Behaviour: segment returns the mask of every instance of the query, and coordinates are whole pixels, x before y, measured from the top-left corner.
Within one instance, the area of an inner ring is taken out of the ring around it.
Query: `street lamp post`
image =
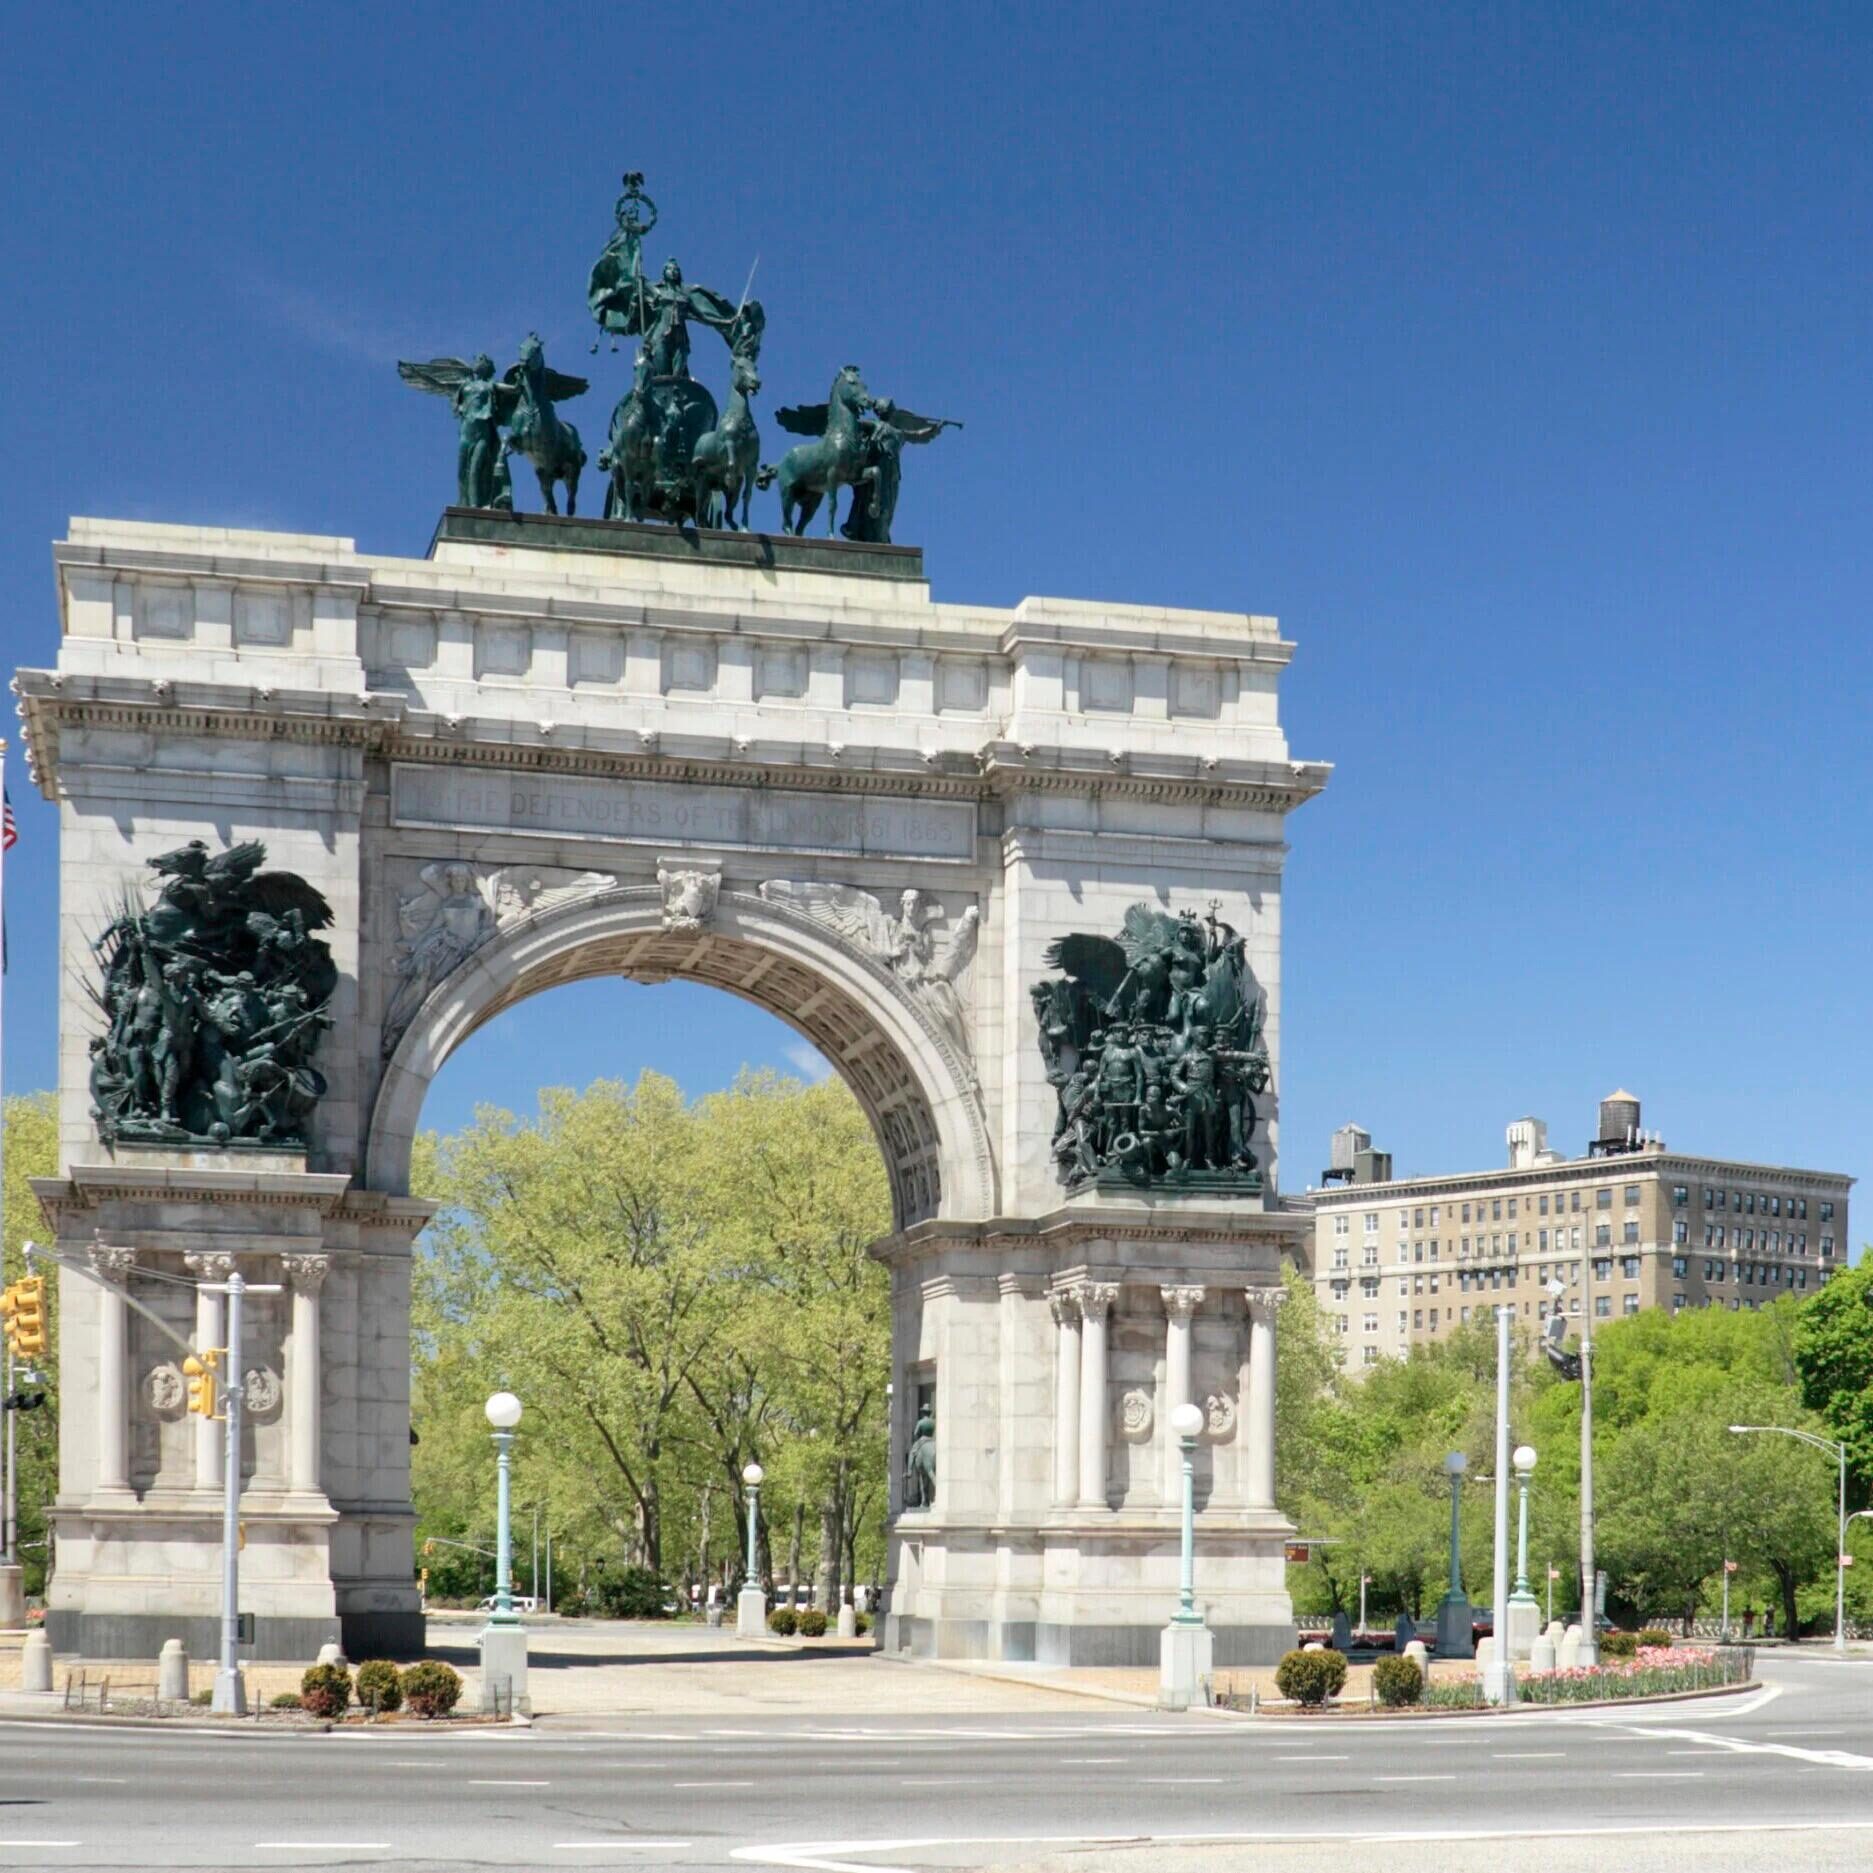
[[[766,1597],[758,1579],[758,1547],[759,1491],[764,1478],[764,1470],[758,1462],[750,1462],[742,1470],[747,1500],[747,1546],[744,1584],[738,1596],[737,1611],[737,1636],[743,1638],[760,1638],[766,1631]]]
[[[1451,1522],[1448,1589],[1437,1610],[1436,1650],[1439,1658],[1470,1658],[1474,1656],[1474,1638],[1471,1608],[1462,1588],[1460,1545],[1460,1498],[1468,1457],[1459,1450],[1450,1452],[1443,1461],[1443,1468],[1451,1488]]]
[[[1492,1641],[1489,1661],[1484,1673],[1484,1696],[1493,1704],[1513,1703],[1516,1695],[1509,1630],[1509,1566],[1508,1541],[1510,1448],[1509,1404],[1511,1356],[1510,1327],[1512,1312],[1506,1305],[1496,1307],[1497,1346],[1494,1502],[1492,1541]]]
[[[512,1592],[511,1499],[511,1455],[515,1432],[524,1408],[514,1393],[503,1390],[490,1395],[484,1408],[497,1454],[496,1590],[488,1622],[479,1635],[482,1685],[481,1706],[483,1712],[519,1714],[529,1713],[527,1634],[514,1608]]]
[[[1846,1553],[1846,1535],[1849,1518],[1846,1509],[1846,1477],[1848,1450],[1846,1443],[1839,1443],[1793,1427],[1737,1425],[1727,1427],[1732,1434],[1777,1434],[1791,1437],[1835,1456],[1838,1468],[1836,1571],[1836,1609],[1834,1648],[1837,1653],[1845,1653],[1844,1589],[1847,1562]]]
[[[1511,1657],[1524,1660],[1530,1656],[1540,1623],[1540,1606],[1529,1585],[1527,1547],[1529,1486],[1538,1455],[1530,1445],[1516,1447],[1512,1459],[1519,1493],[1515,1587],[1509,1601],[1508,1622]]]
[[[1200,1697],[1202,1682],[1212,1670],[1213,1638],[1196,1604],[1194,1590],[1194,1455],[1205,1420],[1202,1408],[1188,1401],[1173,1408],[1169,1425],[1180,1446],[1181,1468],[1179,1607],[1161,1636],[1159,1705],[1167,1709],[1186,1709]]]

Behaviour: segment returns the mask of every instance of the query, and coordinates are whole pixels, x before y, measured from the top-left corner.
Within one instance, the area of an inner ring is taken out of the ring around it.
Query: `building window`
[[[1781,1200],[1779,1195],[1773,1193],[1766,1199],[1770,1215],[1781,1215]]]
[[[1672,1234],[1672,1240],[1674,1244],[1683,1245],[1688,1243],[1688,1218],[1680,1216],[1673,1219]]]
[[[1800,1219],[1806,1220],[1808,1215],[1808,1200],[1804,1197],[1797,1200],[1797,1208],[1796,1212]]]
[[[1333,1234],[1337,1237],[1346,1237],[1349,1232],[1349,1220],[1345,1214],[1336,1214],[1333,1218]]]
[[[1397,1322],[1398,1330],[1401,1334],[1406,1331],[1409,1314],[1409,1310],[1401,1309],[1398,1312]]]
[[[1347,1247],[1343,1245],[1334,1247],[1332,1264],[1335,1269],[1346,1269],[1349,1264],[1349,1252]]]
[[[1611,1311],[1611,1297],[1606,1295],[1600,1295],[1594,1298],[1594,1313],[1596,1318],[1609,1318]]]
[[[1686,1296],[1679,1291],[1672,1296],[1672,1308],[1673,1312],[1681,1310],[1686,1306]]]
[[[1673,1186],[1673,1201],[1674,1207],[1687,1207],[1689,1200],[1689,1191],[1687,1186],[1679,1184]]]
[[[1549,1247],[1549,1231],[1544,1228],[1538,1231],[1538,1246],[1540,1252],[1545,1253]]]
[[[1608,1257],[1602,1258],[1596,1257],[1593,1262],[1593,1279],[1600,1281],[1610,1280],[1612,1275],[1612,1259]]]
[[[1379,1226],[1379,1214],[1375,1212],[1369,1212],[1364,1215],[1363,1226],[1365,1235],[1377,1234]]]
[[[1834,1255],[1835,1247],[1835,1240],[1833,1236],[1824,1234],[1819,1239],[1819,1254],[1822,1259],[1829,1259]]]
[[[1622,1241],[1628,1244],[1637,1244],[1640,1239],[1640,1226],[1637,1220],[1628,1220],[1623,1224]]]
[[[1517,1216],[1518,1204],[1516,1197],[1510,1197],[1507,1202],[1507,1216],[1509,1220],[1515,1220]]]
[[[1472,1206],[1468,1201],[1461,1205],[1461,1222],[1466,1224],[1471,1221],[1471,1212]]]
[[[1507,1252],[1512,1256],[1517,1253],[1518,1232],[1509,1230],[1507,1238]]]
[[[1375,1345],[1367,1345],[1362,1348],[1362,1365],[1370,1367],[1377,1365],[1379,1358],[1379,1352]]]
[[[1608,1209],[1612,1208],[1613,1194],[1610,1188],[1605,1188],[1595,1191],[1595,1207],[1599,1209]]]
[[[1830,1200],[1823,1200],[1818,1203],[1818,1220],[1822,1222],[1832,1221],[1834,1215],[1835,1207],[1834,1202]]]
[[[1418,1206],[1413,1213],[1413,1227],[1420,1229],[1424,1228],[1424,1207]]]
[[[1569,1207],[1571,1212],[1579,1212],[1582,1207],[1581,1192],[1576,1189],[1570,1192],[1570,1198]]]
[[[1594,1241],[1596,1247],[1603,1247],[1610,1246],[1611,1240],[1611,1226],[1607,1224],[1600,1224],[1595,1227]]]
[[[1637,1280],[1640,1275],[1640,1258],[1636,1256],[1621,1256],[1621,1270],[1623,1278],[1630,1280]]]
[[[1733,1213],[1742,1213],[1744,1206],[1744,1193],[1734,1190],[1731,1194],[1731,1208]]]
[[[1545,1216],[1549,1214],[1549,1196],[1544,1193],[1539,1198],[1539,1214]]]
[[[1682,1279],[1687,1274],[1688,1260],[1685,1256],[1673,1256],[1672,1265],[1674,1277]]]
[[[1363,1331],[1369,1335],[1375,1335],[1379,1330],[1379,1315],[1375,1312],[1367,1312],[1363,1317]]]
[[[1380,1256],[1377,1244],[1366,1244],[1362,1253],[1362,1266],[1375,1267],[1379,1265]]]
[[[1438,1259],[1439,1251],[1439,1242],[1437,1238],[1432,1238],[1429,1247],[1429,1251],[1430,1259],[1434,1261]]]
[[[1629,1316],[1638,1313],[1640,1304],[1637,1294],[1629,1293],[1623,1297],[1622,1305],[1624,1314]]]
[[[1636,1207],[1640,1201],[1640,1186],[1632,1184],[1626,1186],[1624,1190],[1624,1201],[1626,1208]]]
[[[1423,1309],[1415,1309],[1413,1312],[1413,1319],[1412,1323],[1414,1328],[1421,1328],[1423,1324]]]
[[[1795,1286],[1800,1289],[1805,1289],[1807,1285],[1807,1273],[1806,1268],[1794,1270]]]

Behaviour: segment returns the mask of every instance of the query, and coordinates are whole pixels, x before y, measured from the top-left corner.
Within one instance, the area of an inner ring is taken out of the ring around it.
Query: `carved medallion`
[[[1150,1393],[1142,1388],[1133,1387],[1124,1392],[1121,1398],[1119,1415],[1122,1434],[1130,1441],[1141,1442],[1149,1439],[1154,1419],[1153,1402]]]
[[[1227,1442],[1233,1434],[1236,1421],[1236,1405],[1232,1396],[1219,1392],[1212,1392],[1204,1399],[1205,1433],[1214,1442]]]
[[[277,1411],[281,1402],[282,1392],[280,1376],[269,1367],[249,1368],[245,1375],[243,1390],[243,1408],[245,1413],[254,1417],[265,1417]]]
[[[169,1418],[179,1415],[185,1401],[186,1389],[183,1374],[173,1362],[162,1362],[153,1367],[146,1376],[145,1388],[150,1408],[158,1417]]]

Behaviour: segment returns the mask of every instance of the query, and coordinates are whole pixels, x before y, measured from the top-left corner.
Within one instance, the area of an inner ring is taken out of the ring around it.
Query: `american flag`
[[[3,821],[0,825],[0,853],[10,850],[17,842],[18,834],[16,818],[10,800],[10,791],[4,791],[0,796],[4,800]]]

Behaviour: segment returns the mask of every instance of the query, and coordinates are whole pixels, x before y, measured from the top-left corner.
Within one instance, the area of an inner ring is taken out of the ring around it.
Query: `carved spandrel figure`
[[[492,900],[479,885],[473,867],[460,863],[433,863],[422,868],[417,889],[403,896],[398,909],[401,940],[392,968],[398,981],[384,1015],[385,1036],[401,1035],[430,989],[491,937],[497,924]]]
[[[918,1417],[908,1452],[903,1482],[903,1507],[907,1510],[926,1510],[934,1507],[936,1495],[936,1444],[933,1412],[926,1410]]]

